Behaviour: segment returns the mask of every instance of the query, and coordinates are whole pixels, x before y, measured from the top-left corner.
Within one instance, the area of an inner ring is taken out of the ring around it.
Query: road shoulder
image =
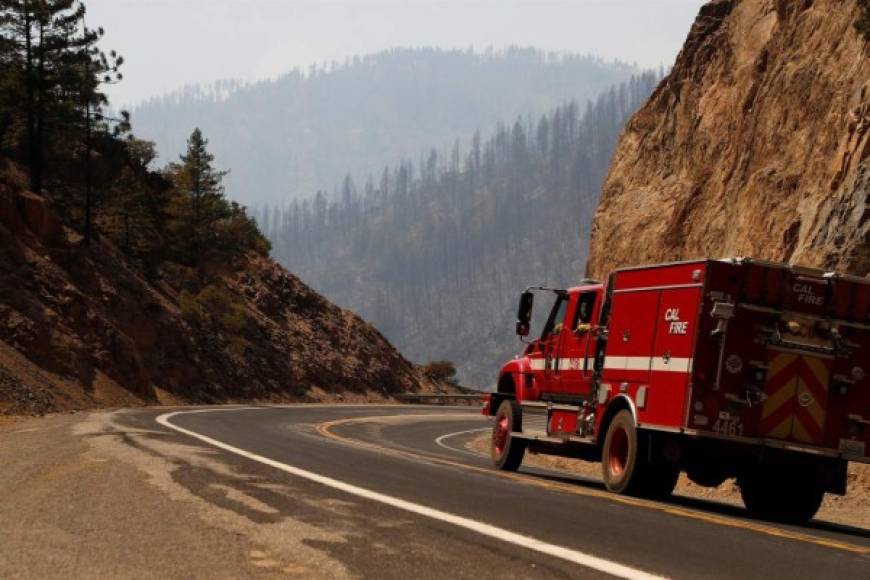
[[[245,478],[202,450],[119,421],[120,414],[94,413],[86,415],[61,415],[12,423],[0,428],[0,498],[0,543],[0,578],[151,578],[186,577],[235,578],[261,577],[336,578],[348,576],[347,569],[308,542],[343,541],[287,516],[261,526],[271,509],[234,488],[233,481]],[[200,487],[199,495],[191,491],[190,466],[204,474],[215,469],[221,476]],[[226,509],[227,502],[237,509]]]

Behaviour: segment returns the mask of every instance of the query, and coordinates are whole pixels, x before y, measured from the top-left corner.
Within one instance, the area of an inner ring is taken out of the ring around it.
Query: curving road
[[[739,508],[685,498],[661,503],[608,495],[598,483],[530,467],[511,475],[491,470],[488,460],[467,450],[464,444],[489,426],[486,419],[470,409],[381,406],[292,406],[286,407],[215,409],[171,412],[131,411],[122,414],[122,423],[186,445],[202,447],[258,483],[289,484],[311,500],[303,519],[315,525],[353,524],[352,542],[320,546],[355,574],[380,578],[648,577],[699,578],[870,578],[870,531],[826,524],[790,527],[749,520]],[[261,494],[258,499],[276,513],[299,516],[301,507],[293,499]],[[338,515],[317,513],[318,505],[344,505]],[[197,486],[195,473],[189,486]],[[199,476],[216,477],[212,471]]]

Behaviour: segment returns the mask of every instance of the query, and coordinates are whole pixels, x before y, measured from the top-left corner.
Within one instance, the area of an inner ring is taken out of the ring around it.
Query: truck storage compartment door
[[[662,291],[656,324],[656,333],[652,356],[650,384],[643,412],[639,411],[647,423],[672,427],[682,426],[684,420],[688,396],[688,390],[693,367],[695,340],[698,330],[698,317],[702,291],[698,286],[691,288],[667,289]]]
[[[768,353],[768,369],[764,392],[766,397],[761,412],[760,433],[765,437],[817,445],[822,445],[828,405],[830,376],[833,359],[769,348]]]
[[[621,291],[617,290],[612,297],[611,318],[608,328],[608,340],[605,356],[603,380],[614,384],[614,388],[618,388],[622,383],[647,383],[649,377],[656,316],[657,315],[660,292],[651,290]]]

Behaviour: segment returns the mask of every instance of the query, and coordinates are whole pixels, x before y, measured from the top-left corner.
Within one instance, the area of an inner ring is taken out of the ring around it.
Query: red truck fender
[[[522,357],[510,361],[504,365],[500,372],[497,392],[507,394],[513,394],[519,400],[533,400],[538,398],[537,393],[533,389],[529,389],[525,378],[531,371],[531,367],[528,358]]]
[[[634,401],[624,393],[620,393],[608,401],[605,409],[601,416],[598,429],[595,431],[599,434],[598,443],[603,444],[610,422],[619,411],[627,409],[631,412],[635,425],[638,425],[638,419],[636,406]]]
[[[527,358],[519,358],[510,361],[501,368],[496,392],[489,395],[485,398],[482,414],[486,416],[494,416],[497,412],[501,402],[508,399],[525,400],[537,398],[535,393],[531,392],[526,388],[525,375],[530,372],[530,366]]]

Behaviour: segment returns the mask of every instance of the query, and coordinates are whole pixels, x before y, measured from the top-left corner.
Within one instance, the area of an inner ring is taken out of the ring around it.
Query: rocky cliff
[[[612,163],[593,226],[588,274],[600,277],[617,266],[699,257],[746,256],[818,266],[864,275],[870,273],[870,146],[870,47],[854,28],[860,10],[855,0],[713,0],[702,8],[672,71],[626,127]]]
[[[38,413],[56,410],[149,404],[198,402],[385,399],[393,393],[436,389],[423,372],[404,359],[376,329],[351,313],[328,302],[271,260],[254,254],[245,254],[211,275],[214,282],[196,296],[185,292],[183,276],[168,271],[146,276],[106,239],[99,238],[87,248],[78,234],[64,225],[48,199],[24,191],[13,167],[0,159],[0,413]]]

